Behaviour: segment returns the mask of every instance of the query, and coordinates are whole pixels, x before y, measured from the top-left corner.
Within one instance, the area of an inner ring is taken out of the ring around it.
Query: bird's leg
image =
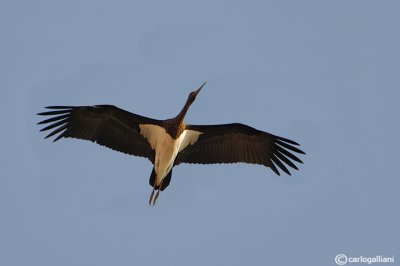
[[[156,194],[153,202],[153,207],[155,205],[159,196],[160,190],[158,190]]]
[[[160,189],[162,186],[163,180],[165,179],[162,179],[160,185],[158,186],[158,190],[156,194],[154,199],[153,206],[156,204],[158,198],[160,193]]]
[[[154,184],[153,188],[149,201],[149,205],[151,205],[154,194],[155,189],[155,185]]]

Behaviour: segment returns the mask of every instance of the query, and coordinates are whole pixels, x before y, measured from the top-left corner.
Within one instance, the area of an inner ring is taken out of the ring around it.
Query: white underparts
[[[152,149],[155,150],[155,164],[154,164],[156,175],[155,185],[161,185],[162,181],[172,168],[174,164],[174,161],[178,153],[188,146],[189,144],[192,145],[198,140],[199,136],[202,132],[190,130],[184,130],[178,139],[173,139],[165,130],[165,129],[159,126],[150,124],[139,124],[140,134],[147,139],[150,144]]]

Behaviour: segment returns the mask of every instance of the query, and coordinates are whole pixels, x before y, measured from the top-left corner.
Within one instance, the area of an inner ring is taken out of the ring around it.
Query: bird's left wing
[[[290,173],[285,164],[297,170],[298,169],[292,161],[303,163],[294,153],[304,154],[304,152],[297,148],[299,144],[291,140],[258,130],[246,125],[236,123],[232,124],[212,125],[187,125],[187,130],[199,132],[197,141],[183,149],[177,156],[175,160],[175,165],[182,163],[213,164],[220,163],[236,163],[241,162],[255,164],[260,164],[271,168],[276,174],[280,175],[277,167],[290,175]]]
[[[154,152],[148,142],[140,133],[139,124],[153,124],[158,125],[161,121],[137,115],[111,105],[98,105],[94,106],[51,106],[46,108],[52,110],[40,113],[37,115],[48,116],[53,116],[37,124],[50,124],[40,131],[53,130],[45,137],[47,138],[59,133],[59,135],[53,140],[56,141],[62,138],[74,138],[88,140],[118,151],[132,155],[144,157],[154,162]]]

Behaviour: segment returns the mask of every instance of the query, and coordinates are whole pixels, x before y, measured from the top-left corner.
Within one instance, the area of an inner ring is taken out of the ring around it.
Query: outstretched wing
[[[294,169],[299,170],[293,162],[294,161],[301,163],[303,162],[292,153],[306,154],[295,146],[300,145],[291,140],[267,133],[242,124],[234,123],[235,124],[211,125],[188,125],[186,129],[201,132],[196,142],[188,146],[179,153],[175,161],[175,165],[182,163],[213,164],[220,163],[236,163],[241,162],[255,164],[260,164],[271,168],[278,176],[280,174],[276,166],[285,172],[290,175],[289,171],[285,165],[292,167]]]
[[[159,125],[160,121],[137,115],[126,111],[114,106],[108,105],[98,105],[94,106],[51,106],[46,108],[52,110],[40,113],[37,115],[48,116],[52,117],[37,124],[50,124],[40,131],[53,130],[45,137],[47,138],[60,133],[53,141],[56,141],[62,138],[72,138],[88,140],[118,151],[128,154],[147,158],[154,163],[154,152],[148,142],[140,133],[139,124],[152,124]]]

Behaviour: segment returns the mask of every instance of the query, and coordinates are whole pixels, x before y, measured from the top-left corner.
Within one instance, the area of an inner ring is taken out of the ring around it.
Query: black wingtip
[[[305,153],[301,150],[289,144],[284,142],[284,141],[277,139],[276,138],[275,143],[283,147],[285,147],[285,148],[297,153],[303,154]]]
[[[67,109],[72,109],[75,107],[71,106],[47,106],[44,108],[49,109],[56,109],[60,110]]]
[[[280,176],[280,174],[276,167],[272,161],[270,161],[270,163],[269,167],[279,176]]]
[[[64,137],[64,134],[60,134],[60,135],[56,137],[53,141],[53,143]]]
[[[277,155],[273,155],[272,154],[271,159],[275,165],[276,165],[287,174],[290,175],[291,175],[289,170],[286,167],[276,156]]]
[[[274,135],[275,138],[282,141],[293,145],[300,146],[300,144],[292,140],[278,136]]]
[[[50,111],[38,113],[37,115],[46,116],[53,115],[57,115],[70,113],[72,109],[66,109],[64,110]]]
[[[293,145],[300,146],[300,144],[292,140],[285,138],[277,136],[274,135],[275,138],[280,141],[286,144],[288,143]],[[306,155],[307,154],[303,151],[297,148],[292,147],[295,149],[291,149],[294,151],[298,153]]]

